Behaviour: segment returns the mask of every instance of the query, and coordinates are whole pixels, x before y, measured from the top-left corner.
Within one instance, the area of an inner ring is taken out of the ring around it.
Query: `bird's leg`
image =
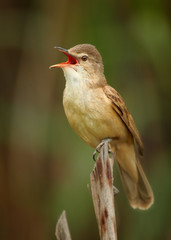
[[[104,143],[108,142],[106,143],[108,143],[112,141],[112,138],[107,138],[103,139],[100,143],[100,145],[99,143],[95,150],[93,154],[93,157],[94,161],[97,159],[95,158],[97,153],[101,153],[100,152],[101,147],[105,144]],[[112,153],[112,151],[109,145],[109,153]]]

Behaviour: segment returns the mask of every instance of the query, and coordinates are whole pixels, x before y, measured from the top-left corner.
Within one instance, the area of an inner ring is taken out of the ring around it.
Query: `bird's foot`
[[[93,158],[95,162],[96,160],[96,154],[100,153],[100,150],[101,148],[104,144],[105,143],[107,142],[108,143],[112,141],[112,138],[107,138],[103,139],[100,143],[100,145],[99,143],[95,150],[93,154]],[[109,148],[109,152],[111,155],[112,151],[110,145]]]

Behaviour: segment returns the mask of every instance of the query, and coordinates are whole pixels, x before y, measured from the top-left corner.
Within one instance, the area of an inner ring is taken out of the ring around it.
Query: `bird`
[[[139,160],[141,155],[143,155],[144,148],[141,138],[134,121],[125,104],[120,94],[107,83],[104,73],[104,67],[101,55],[94,45],[88,44],[79,44],[67,50],[67,49],[59,47],[54,47],[62,52],[68,57],[68,61],[50,66],[49,69],[58,68],[62,68],[66,82],[63,94],[63,104],[65,113],[70,125],[75,131],[84,141],[86,143],[97,150],[106,141],[110,141],[110,146],[115,154],[122,182],[129,202],[132,208],[136,208],[144,210],[149,208],[153,204],[154,200],[153,192]]]

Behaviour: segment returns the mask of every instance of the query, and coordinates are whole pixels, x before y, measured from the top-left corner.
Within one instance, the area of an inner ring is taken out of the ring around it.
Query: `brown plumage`
[[[114,89],[110,86],[108,85],[103,88],[104,92],[109,99],[111,100],[114,111],[116,111],[129,130],[134,138],[138,146],[139,153],[142,155],[143,155],[143,144],[139,135],[139,133],[136,127],[135,123],[124,102],[119,93]]]
[[[152,190],[139,161],[136,146],[140,155],[143,155],[143,144],[131,114],[129,113],[123,100],[117,91],[107,84],[104,74],[102,58],[100,54],[95,47],[89,44],[80,44],[68,50],[60,48],[58,49],[68,56],[68,62],[54,65],[50,68],[60,67],[63,69],[66,81],[66,85],[64,93],[63,102],[66,115],[71,126],[86,143],[95,148],[103,139],[110,138],[112,139],[111,145],[113,150],[116,154],[116,158],[118,163],[123,184],[130,204],[133,208],[146,209],[150,207],[154,200]]]

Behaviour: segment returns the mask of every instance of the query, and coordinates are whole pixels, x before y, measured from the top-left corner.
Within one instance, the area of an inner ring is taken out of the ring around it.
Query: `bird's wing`
[[[143,155],[143,144],[140,137],[139,133],[137,129],[134,121],[131,115],[127,109],[127,108],[122,98],[118,92],[110,86],[108,85],[106,85],[103,89],[103,90],[107,97],[111,100],[112,104],[112,107],[118,114],[129,130],[134,138],[138,146],[139,153],[142,155]]]

